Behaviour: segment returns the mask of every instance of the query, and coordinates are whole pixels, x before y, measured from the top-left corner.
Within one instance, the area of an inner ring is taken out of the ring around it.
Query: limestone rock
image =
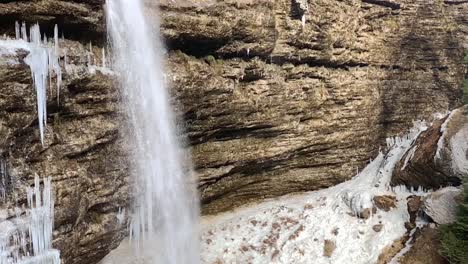
[[[456,218],[457,208],[460,197],[462,193],[461,189],[453,187],[447,187],[433,193],[428,197],[424,201],[423,211],[427,215],[437,224],[449,224],[454,222]]]
[[[371,228],[376,232],[380,232],[382,230],[383,226],[382,224],[378,224],[376,225],[375,225]]]
[[[32,185],[35,173],[41,177],[50,176],[53,180],[53,186],[55,201],[55,226],[53,246],[60,250],[63,263],[94,263],[107,254],[110,249],[117,246],[126,233],[126,223],[119,222],[119,208],[127,208],[130,200],[129,193],[128,162],[121,131],[122,116],[117,105],[117,92],[109,77],[100,72],[90,73],[88,68],[81,61],[84,48],[77,42],[65,41],[60,44],[63,50],[68,49],[68,71],[64,73],[64,80],[60,93],[60,101],[58,105],[55,90],[48,92],[48,112],[45,145],[41,145],[37,121],[35,92],[33,87],[29,67],[22,62],[26,53],[20,50],[17,55],[19,63],[12,63],[0,56],[0,139],[1,160],[6,164],[7,170],[1,174],[2,182],[7,182],[6,189],[7,199],[0,201],[1,208],[11,209],[26,202],[25,187]],[[14,217],[14,212],[10,209],[8,217]]]

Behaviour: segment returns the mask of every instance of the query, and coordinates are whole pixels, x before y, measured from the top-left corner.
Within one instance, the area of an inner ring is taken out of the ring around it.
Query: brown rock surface
[[[396,196],[384,195],[382,196],[375,196],[373,199],[374,205],[379,209],[383,210],[387,212],[396,207]]]
[[[335,242],[330,240],[325,240],[324,243],[324,250],[323,255],[327,257],[331,257],[333,253],[336,248]]]
[[[438,229],[432,228],[427,227],[422,229],[421,233],[416,239],[409,251],[402,257],[397,261],[402,264],[449,264],[449,262],[439,254],[440,246],[440,237]]]
[[[1,140],[0,147],[2,160],[7,164],[7,173],[0,176],[7,182],[7,200],[0,202],[2,208],[13,208],[16,203],[19,207],[26,202],[25,188],[33,183],[34,175],[52,178],[55,198],[55,217],[54,246],[60,250],[65,263],[93,263],[106,255],[110,247],[115,247],[126,233],[125,226],[118,223],[117,215],[120,208],[124,208],[128,205],[129,183],[126,156],[121,146],[124,144],[119,132],[120,124],[122,119],[117,106],[117,92],[107,77],[99,72],[90,75],[86,67],[80,66],[72,73],[65,73],[58,106],[55,92],[49,91],[48,110],[48,120],[44,147],[40,143],[36,109],[36,100],[29,67],[23,63],[11,64],[0,56],[0,134]],[[79,62],[78,53],[69,52],[69,63]],[[72,50],[79,44],[67,42],[67,49]],[[19,51],[20,63],[26,53]]]
[[[407,206],[408,212],[410,216],[410,220],[406,226],[409,229],[411,229],[415,227],[416,225],[416,219],[418,215],[418,212],[420,212],[422,204],[423,204],[421,197],[419,196],[414,195],[407,198]]]
[[[390,245],[384,248],[380,254],[378,259],[377,264],[386,264],[390,262],[393,258],[399,252],[405,247],[405,243],[408,241],[409,237],[410,236],[406,235],[405,236],[401,238],[396,240]]]
[[[309,9],[305,11],[306,23],[302,28],[298,9],[287,0],[239,1],[163,0],[161,4],[162,32],[170,50],[167,60],[168,77],[174,94],[181,125],[187,133],[200,183],[203,213],[216,213],[250,202],[294,192],[314,190],[334,185],[349,178],[376,154],[385,137],[402,133],[411,126],[412,120],[430,118],[434,112],[452,109],[460,104],[461,92],[459,88],[463,78],[462,46],[466,47],[468,4],[454,4],[450,1],[342,1],[318,0],[309,3]],[[120,207],[126,207],[130,200],[128,169],[120,126],[122,117],[118,107],[118,96],[110,75],[91,74],[85,70],[65,76],[60,106],[52,94],[48,103],[48,123],[45,148],[40,145],[35,109],[35,100],[29,70],[19,58],[20,64],[0,67],[0,151],[9,168],[11,181],[9,201],[3,206],[12,205],[14,192],[24,201],[24,187],[31,184],[34,174],[52,177],[56,195],[56,219],[55,244],[61,251],[65,263],[95,263],[119,242],[125,231],[116,218]],[[0,3],[0,34],[14,35],[14,21],[39,22],[49,34],[56,22],[66,38],[82,42],[69,42],[70,64],[85,65],[83,45],[89,41],[102,46],[105,34],[101,0],[64,1],[41,0],[37,1],[8,1]]]

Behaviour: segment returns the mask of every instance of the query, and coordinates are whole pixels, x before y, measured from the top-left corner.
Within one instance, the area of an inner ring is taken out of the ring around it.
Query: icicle
[[[92,44],[90,41],[89,46],[89,52],[87,54],[88,67],[91,67],[93,65],[92,62],[93,51],[92,50]]]
[[[306,16],[307,15],[303,14],[301,20],[303,30],[304,29],[306,22]]]
[[[105,68],[106,68],[106,55],[104,47],[102,49],[102,67]]]
[[[35,44],[37,45],[31,45],[31,49],[29,54],[25,59],[25,61],[30,67],[34,85],[36,90],[37,102],[37,108],[39,124],[41,143],[44,144],[44,130],[46,126],[47,113],[46,106],[46,92],[48,73],[48,51],[46,47],[41,46],[41,36],[39,26],[38,24],[32,26],[30,30],[31,38],[31,43]]]
[[[59,26],[55,25],[54,32],[54,56],[51,58],[53,62],[52,65],[52,70],[56,75],[56,87],[57,101],[57,105],[59,105],[60,99],[60,88],[62,81],[62,74],[59,62],[60,62],[59,58],[60,56],[58,32],[58,27]]]
[[[17,40],[19,40],[21,36],[20,33],[20,29],[21,31],[20,26],[20,25],[17,20],[15,23],[15,36]]]
[[[68,58],[67,51],[65,48],[64,53],[64,68],[66,73],[70,72],[68,70]]]
[[[119,207],[119,210],[117,215],[117,219],[119,223],[119,225],[122,225],[124,223],[126,214],[126,209],[124,208]]]
[[[21,28],[21,37],[24,41],[28,42],[27,32],[26,28],[26,24],[27,23],[23,22]]]

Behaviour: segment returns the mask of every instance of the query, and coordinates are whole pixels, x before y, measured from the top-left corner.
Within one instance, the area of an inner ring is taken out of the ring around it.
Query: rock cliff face
[[[170,83],[181,127],[187,134],[199,180],[203,213],[212,214],[265,198],[328,187],[350,178],[374,156],[386,137],[401,133],[410,127],[413,120],[431,118],[433,113],[453,109],[461,104],[461,85],[465,70],[462,63],[463,47],[468,48],[468,5],[467,1],[383,0],[311,1],[251,0],[160,0],[161,32],[167,42],[167,79]],[[61,44],[73,69],[65,75],[59,105],[53,92],[49,95],[47,128],[45,148],[40,143],[35,110],[35,100],[29,68],[22,62],[27,53],[19,51],[11,57],[0,56],[0,148],[3,160],[8,164],[8,199],[2,207],[10,207],[17,202],[24,203],[24,188],[32,183],[34,174],[52,177],[55,190],[56,204],[55,244],[60,250],[65,263],[95,263],[119,242],[125,232],[117,217],[120,208],[125,208],[131,199],[125,143],[121,133],[123,116],[118,105],[119,96],[112,75],[89,70],[87,65],[88,41],[94,42],[93,57],[98,63],[101,59],[99,46],[105,46],[105,24],[101,0],[35,1],[7,1],[0,4],[0,34],[14,35],[14,21],[38,22],[50,37],[56,23],[65,37]],[[156,3],[148,1],[148,14],[156,16]]]

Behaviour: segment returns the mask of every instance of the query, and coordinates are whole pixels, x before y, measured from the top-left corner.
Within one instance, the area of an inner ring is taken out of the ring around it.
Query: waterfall
[[[135,183],[135,200],[130,221],[130,237],[136,246],[138,255],[144,255],[148,263],[199,263],[198,236],[198,218],[199,210],[191,170],[184,167],[184,154],[178,142],[173,115],[169,101],[169,95],[164,82],[162,55],[163,46],[159,38],[159,30],[157,17],[151,17],[151,23],[144,17],[142,0],[106,0],[106,10],[108,31],[112,52],[112,67],[119,74],[123,106],[127,116],[127,138],[132,154],[132,172]]]

